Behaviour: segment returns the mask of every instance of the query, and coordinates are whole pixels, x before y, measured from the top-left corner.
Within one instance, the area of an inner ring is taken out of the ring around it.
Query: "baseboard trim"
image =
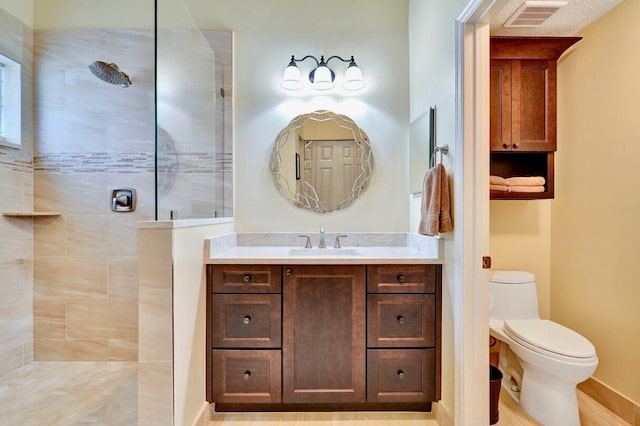
[[[629,399],[608,386],[597,379],[592,377],[577,385],[578,389],[631,425],[640,426],[640,405]]]
[[[211,420],[210,409],[210,404],[206,401],[205,401],[192,425],[193,426],[208,426]]]
[[[453,426],[454,424],[453,419],[450,414],[447,410],[445,405],[440,401],[432,404],[432,412],[439,426]]]

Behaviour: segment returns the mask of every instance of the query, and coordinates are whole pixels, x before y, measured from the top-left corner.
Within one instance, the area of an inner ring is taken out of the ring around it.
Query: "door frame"
[[[456,112],[455,165],[456,175],[461,176],[454,184],[454,201],[459,219],[454,244],[458,280],[457,297],[453,298],[453,313],[456,323],[454,330],[455,364],[454,425],[489,424],[489,359],[488,340],[489,336],[488,273],[482,266],[482,257],[489,255],[489,35],[489,14],[497,0],[470,0],[456,20],[455,53],[456,87]]]

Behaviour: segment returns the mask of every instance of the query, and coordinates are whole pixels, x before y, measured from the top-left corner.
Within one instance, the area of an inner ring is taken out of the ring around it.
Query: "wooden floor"
[[[365,422],[369,426],[438,426],[437,422],[430,413],[374,412],[348,412],[344,413],[235,413],[215,414],[209,426],[250,426],[254,425],[267,426],[273,426],[287,424],[291,426],[298,425],[327,426],[352,426],[359,425]],[[578,390],[578,396],[581,422],[582,426],[630,426],[630,425]],[[508,393],[503,391],[500,395],[499,417],[498,426],[537,426],[541,424],[525,414],[517,403]]]
[[[578,390],[578,398],[581,426],[631,426],[626,422],[592,399],[582,392]],[[502,426],[536,426],[541,424],[524,413],[518,404],[508,393],[503,390],[500,394],[499,420],[495,425]]]

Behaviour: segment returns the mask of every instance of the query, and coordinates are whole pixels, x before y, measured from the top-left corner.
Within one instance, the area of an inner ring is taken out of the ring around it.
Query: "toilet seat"
[[[586,338],[574,331],[561,325],[548,320],[536,319],[520,319],[518,320],[505,320],[503,329],[506,335],[526,348],[551,358],[576,363],[592,363],[596,355],[595,348]]]

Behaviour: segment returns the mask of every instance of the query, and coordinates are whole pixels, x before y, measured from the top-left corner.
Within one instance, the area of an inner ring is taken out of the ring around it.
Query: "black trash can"
[[[492,425],[498,422],[499,418],[499,400],[501,385],[501,383],[503,376],[501,372],[496,366],[490,365],[490,424]]]

